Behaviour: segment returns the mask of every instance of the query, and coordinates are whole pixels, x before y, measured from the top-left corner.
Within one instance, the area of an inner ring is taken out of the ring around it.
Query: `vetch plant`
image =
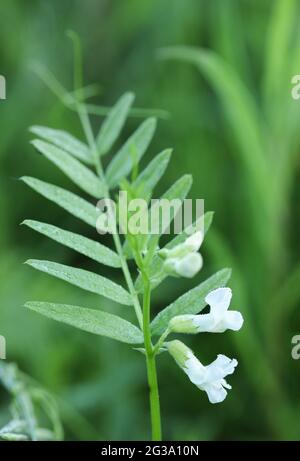
[[[221,355],[210,365],[204,366],[185,345],[177,340],[166,341],[170,333],[220,332],[230,329],[237,330],[243,325],[241,314],[228,310],[232,291],[224,287],[230,278],[230,269],[223,269],[181,296],[151,319],[151,294],[167,276],[192,277],[198,273],[202,266],[202,258],[198,251],[212,220],[212,213],[205,213],[203,232],[197,229],[190,235],[191,228],[185,229],[168,242],[163,248],[159,248],[161,234],[148,235],[127,233],[123,242],[118,232],[111,232],[115,250],[110,249],[100,242],[46,223],[26,219],[24,224],[55,241],[99,263],[102,273],[105,266],[119,269],[123,274],[125,288],[103,275],[48,260],[30,260],[26,263],[36,269],[120,304],[135,310],[136,324],[111,313],[85,307],[32,301],[26,303],[26,307],[50,318],[73,326],[82,330],[133,345],[135,350],[141,351],[146,363],[151,414],[152,440],[162,440],[160,405],[156,364],[157,356],[167,350],[195,385],[207,392],[210,402],[215,403],[223,401],[229,387],[224,378],[233,372],[238,362]],[[139,173],[139,164],[150,143],[155,131],[156,123],[155,118],[149,118],[142,123],[112,158],[107,168],[103,169],[103,157],[109,153],[118,137],[129,113],[134,97],[132,93],[124,94],[112,108],[102,124],[98,133],[94,135],[84,98],[80,68],[80,47],[76,36],[72,35],[75,45],[75,89],[74,94],[68,93],[68,104],[76,109],[86,139],[83,143],[67,132],[39,126],[32,127],[31,132],[40,138],[33,141],[34,147],[61,170],[80,188],[94,199],[110,199],[118,187],[127,191],[130,197],[150,200],[153,190],[165,171],[170,158],[170,149],[158,154],[143,171]],[[59,187],[32,177],[22,177],[23,181],[37,192],[94,228],[100,212],[90,201]],[[182,203],[189,191],[192,183],[191,175],[183,175],[162,196],[168,200],[179,199]],[[211,307],[210,314],[198,315],[208,303]],[[134,260],[136,271],[129,269],[128,260]]]

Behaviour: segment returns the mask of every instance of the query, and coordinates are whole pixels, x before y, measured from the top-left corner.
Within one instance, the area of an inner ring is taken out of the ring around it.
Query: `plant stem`
[[[113,237],[116,249],[120,259],[123,272],[130,294],[131,294],[136,315],[140,326],[144,333],[144,339],[146,354],[147,375],[148,379],[151,417],[152,437],[152,441],[160,441],[162,437],[161,432],[161,423],[160,406],[156,366],[155,353],[151,340],[150,321],[150,311],[151,285],[147,275],[143,272],[144,289],[143,306],[143,314],[142,312],[139,299],[137,295],[123,250],[120,238],[118,232],[113,232]],[[86,107],[78,102],[77,107],[78,114],[90,149],[93,157],[95,166],[97,173],[105,186],[106,198],[110,198],[109,188],[108,188],[100,159],[97,152],[97,148]]]
[[[90,150],[92,154],[95,166],[97,173],[104,185],[106,190],[105,192],[106,198],[110,199],[109,189],[106,182],[105,177],[99,156],[97,151],[97,147],[87,111],[83,104],[77,103],[77,111],[86,137]],[[142,330],[143,326],[143,320],[141,308],[139,300],[136,292],[134,286],[130,273],[126,259],[124,256],[121,241],[118,233],[113,231],[113,238],[116,249],[119,256],[123,273],[130,293],[132,298],[135,311],[139,325]]]
[[[161,424],[160,405],[158,385],[156,366],[155,355],[151,339],[150,322],[150,311],[151,289],[150,282],[147,275],[143,273],[144,290],[143,303],[143,323],[144,339],[146,354],[146,359],[148,382],[149,387],[150,409],[151,415],[152,437],[152,441],[159,441],[162,439],[161,428]]]
[[[163,333],[154,347],[154,352],[155,354],[159,353],[161,347],[163,347],[164,342],[167,337],[170,333],[170,332],[169,328],[167,328],[164,333]]]

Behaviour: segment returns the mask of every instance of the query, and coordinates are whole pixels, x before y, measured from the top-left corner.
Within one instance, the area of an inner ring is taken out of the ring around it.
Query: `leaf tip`
[[[34,148],[35,148],[39,151],[40,151],[42,147],[46,144],[48,144],[39,139],[34,139],[30,141],[30,144],[34,146]]]
[[[22,263],[28,265],[32,266],[34,262],[34,260],[33,259],[29,259],[23,262],[25,263]]]
[[[225,268],[220,271],[221,272],[227,275],[228,281],[231,277],[232,273],[232,268]]]
[[[166,156],[169,158],[170,158],[172,154],[174,149],[172,148],[167,148],[166,150],[165,148],[165,152],[164,150]]]
[[[38,134],[39,130],[41,127],[37,125],[33,125],[29,127],[28,130],[29,132],[34,134]]]
[[[35,306],[39,303],[32,301],[28,301],[23,304],[23,306],[24,308],[29,309],[33,311],[36,311],[37,306]]]
[[[150,126],[151,126],[152,129],[155,130],[157,125],[157,118],[153,117],[149,117],[145,122],[146,123]]]
[[[193,178],[192,174],[185,174],[183,177],[191,186],[193,182]]]
[[[26,185],[31,186],[33,178],[29,176],[22,176],[18,178],[19,180],[20,181],[21,181],[26,184]]]
[[[124,96],[122,96],[128,100],[128,104],[132,104],[135,98],[135,93],[131,91],[127,91],[129,92],[124,93]]]

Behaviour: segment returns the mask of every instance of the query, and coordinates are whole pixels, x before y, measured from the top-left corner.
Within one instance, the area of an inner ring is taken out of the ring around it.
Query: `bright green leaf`
[[[132,187],[138,190],[141,188],[142,190],[142,195],[151,193],[163,175],[167,167],[172,153],[172,149],[166,149],[156,156],[148,165],[138,177],[132,184]]]
[[[189,193],[192,183],[192,175],[184,175],[176,181],[163,195],[159,201],[152,205],[149,211],[149,222],[151,222],[151,227],[158,230],[159,234],[152,234],[148,239],[148,248],[155,248],[158,244],[161,235],[166,232],[168,228],[175,216],[174,211],[179,211],[174,209],[174,207],[170,206],[170,212],[168,217],[164,216],[162,221],[162,213],[159,212],[160,204],[165,200],[170,201],[181,201],[181,209],[183,201]]]
[[[97,143],[99,155],[102,156],[106,154],[111,148],[118,137],[122,129],[127,117],[129,111],[134,99],[134,95],[131,93],[125,93],[117,102],[112,108],[109,113],[105,119],[102,125],[97,138]]]
[[[78,186],[88,193],[96,198],[100,198],[104,195],[105,189],[101,181],[92,171],[66,152],[61,149],[41,140],[34,140],[32,143],[36,149],[57,166],[61,170]]]
[[[20,179],[37,192],[49,200],[55,203],[67,211],[74,216],[80,219],[95,228],[97,219],[99,214],[95,206],[94,206],[85,200],[70,192],[57,186],[53,185],[32,177],[23,177]]]
[[[108,279],[95,273],[50,261],[36,260],[29,260],[25,263],[36,269],[58,278],[83,289],[103,296],[121,304],[127,305],[131,305],[132,301],[130,295],[124,288]]]
[[[94,260],[105,265],[116,268],[121,267],[120,258],[115,252],[98,242],[72,232],[64,230],[55,226],[45,223],[32,220],[26,220],[22,223],[46,236]]]
[[[93,162],[90,155],[88,146],[77,139],[73,136],[67,132],[42,126],[33,126],[30,128],[30,132],[66,151],[70,154],[82,161],[88,164],[93,164]]]
[[[137,195],[139,198],[143,196],[147,199],[149,199],[153,190],[163,175],[168,165],[171,156],[172,150],[170,149],[166,149],[155,157],[149,164],[132,184],[131,187],[137,191]],[[123,250],[126,257],[130,259],[133,257],[132,252],[129,245],[127,239],[123,246]]]
[[[25,307],[54,320],[67,324],[82,330],[98,335],[104,336],[123,342],[130,344],[139,344],[143,342],[143,334],[139,328],[127,321],[115,315],[98,310],[69,305],[44,302],[26,302]]]
[[[134,162],[139,162],[149,145],[154,133],[156,125],[156,120],[153,118],[149,118],[141,124],[137,130],[132,134],[123,146],[113,158],[107,169],[106,176],[108,183],[111,188],[115,187],[131,170],[134,166]],[[133,152],[137,153],[136,154],[133,160]]]

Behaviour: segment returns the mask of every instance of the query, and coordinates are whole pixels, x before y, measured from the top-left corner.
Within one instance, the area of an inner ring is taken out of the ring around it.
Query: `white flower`
[[[232,310],[228,310],[231,301],[232,293],[230,288],[219,288],[214,290],[207,295],[205,299],[206,303],[210,306],[210,312],[207,314],[193,315],[183,315],[174,317],[170,322],[169,326],[171,331],[182,333],[195,333],[204,332],[221,333],[228,329],[236,331],[242,327],[243,323],[243,317],[240,312]]]
[[[187,361],[186,361],[184,370],[193,384],[194,384],[200,389],[206,392],[211,403],[218,403],[223,401],[227,395],[227,389],[231,389],[231,387],[224,378],[228,375],[233,373],[238,363],[236,359],[230,359],[224,355],[219,354],[214,362],[207,366],[203,366],[199,360],[191,353],[190,353]]]
[[[165,259],[164,266],[164,270],[171,275],[191,278],[199,272],[203,264],[202,256],[197,252],[202,244],[204,236],[201,231],[197,231],[182,243],[170,249],[165,248],[159,251],[160,256]]]
[[[167,343],[168,350],[178,364],[188,376],[192,383],[196,385],[201,390],[206,392],[211,403],[218,403],[224,401],[227,395],[227,389],[231,389],[231,387],[224,378],[233,373],[238,363],[236,359],[230,359],[224,355],[218,355],[216,360],[206,367],[197,359],[191,350],[178,340]]]
[[[199,250],[204,238],[204,234],[200,231],[198,231],[194,233],[194,234],[187,238],[183,245],[191,251],[193,252],[197,252]]]
[[[195,276],[200,270],[202,268],[203,262],[201,255],[198,253],[190,253],[182,258],[167,258],[164,264],[164,268],[168,273],[184,277],[191,278]]]

